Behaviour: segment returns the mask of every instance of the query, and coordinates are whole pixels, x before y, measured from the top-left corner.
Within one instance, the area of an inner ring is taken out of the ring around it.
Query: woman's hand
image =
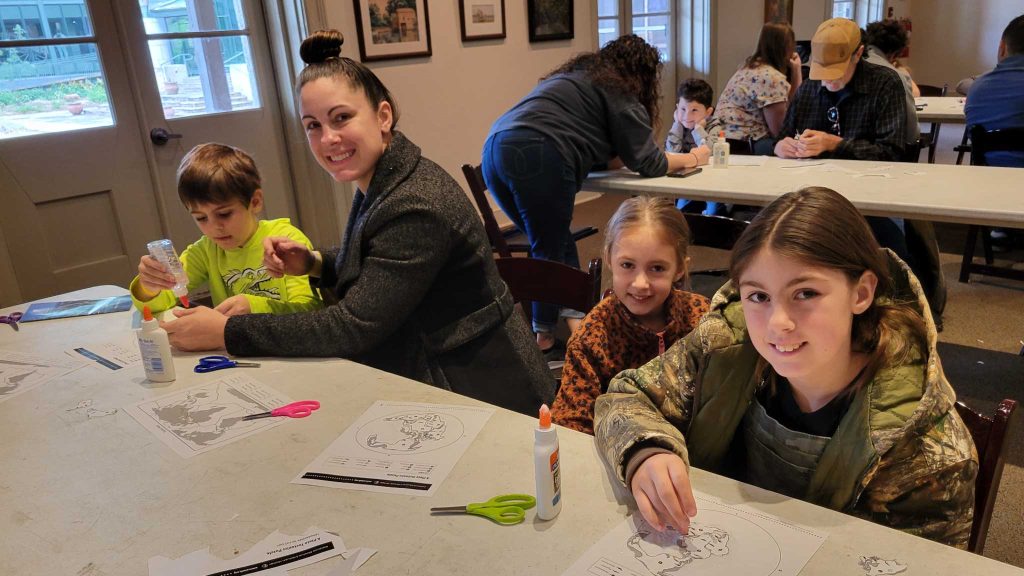
[[[691,518],[697,514],[697,507],[693,496],[686,466],[680,457],[674,454],[659,453],[646,459],[634,473],[631,484],[631,489],[642,517],[655,529],[663,531],[670,525],[683,534],[687,533]]]
[[[180,351],[195,351],[220,350],[225,348],[224,332],[228,317],[212,309],[202,306],[198,306],[189,309],[175,310],[174,313],[177,319],[169,322],[160,322],[160,327],[167,331],[171,345]]]
[[[710,149],[705,143],[700,146],[695,147],[690,150],[697,160],[697,166],[705,165],[708,164],[712,153]]]
[[[249,314],[251,312],[250,301],[243,295],[235,295],[221,302],[214,310],[229,317],[233,316]]]
[[[264,254],[263,263],[268,273],[278,279],[284,275],[302,276],[307,274],[313,269],[316,259],[312,251],[304,244],[286,237],[268,237],[263,240]]]
[[[140,284],[151,300],[154,297],[161,291],[173,288],[176,282],[174,276],[170,274],[165,266],[157,260],[151,256],[146,255],[141,257],[138,268]]]

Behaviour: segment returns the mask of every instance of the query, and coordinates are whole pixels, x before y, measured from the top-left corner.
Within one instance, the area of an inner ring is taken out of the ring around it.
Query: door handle
[[[150,133],[150,138],[153,144],[160,146],[166,145],[170,139],[178,139],[182,138],[182,134],[172,133],[163,128],[158,127],[151,130]]]

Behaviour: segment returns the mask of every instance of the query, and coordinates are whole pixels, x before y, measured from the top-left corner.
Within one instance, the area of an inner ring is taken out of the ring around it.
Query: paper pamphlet
[[[699,513],[692,520],[687,536],[670,529],[662,534],[651,527],[636,513],[610,531],[564,572],[563,576],[683,576],[689,575],[714,576],[731,576],[739,574],[754,576],[796,576],[827,538],[827,534],[793,524],[745,505],[725,505],[713,498],[694,491]]]
[[[181,456],[186,458],[197,455],[282,424],[287,418],[264,418],[247,421],[241,419],[247,415],[267,412],[292,402],[286,396],[243,374],[234,374],[217,380],[174,392],[154,399],[148,399],[124,409],[138,422]]]
[[[131,308],[132,304],[130,295],[93,300],[60,301],[35,303],[29,306],[20,322],[29,322],[43,320],[100,314],[125,311]]]
[[[301,536],[286,535],[276,530],[244,553],[228,560],[224,560],[210,553],[209,549],[201,549],[174,559],[161,556],[152,557],[149,561],[149,576],[178,576],[184,574],[200,576],[228,576],[248,574],[259,574],[263,576],[285,576],[288,571],[315,563],[341,554],[352,567],[348,573],[362,565],[377,550],[364,548],[346,549],[342,537],[312,526]]]
[[[85,360],[77,360],[67,357],[50,357],[7,350],[0,350],[0,403],[42,385],[51,380],[80,368],[85,365]]]
[[[377,401],[368,409],[322,453],[294,479],[292,483],[411,495],[430,496],[444,480],[494,412],[491,408],[400,402]]]

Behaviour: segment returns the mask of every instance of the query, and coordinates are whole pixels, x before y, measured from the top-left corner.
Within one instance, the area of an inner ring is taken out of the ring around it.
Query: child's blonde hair
[[[606,226],[604,249],[605,260],[610,260],[613,247],[625,230],[641,227],[654,228],[665,242],[672,246],[676,253],[678,266],[683,269],[686,261],[690,239],[690,230],[681,212],[676,208],[674,200],[666,198],[657,198],[646,196],[637,196],[625,200],[611,217]]]

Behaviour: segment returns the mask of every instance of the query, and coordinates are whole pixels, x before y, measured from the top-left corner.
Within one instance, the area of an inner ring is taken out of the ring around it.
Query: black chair
[[[1017,280],[1024,280],[1024,270],[995,266],[990,236],[990,228],[986,226],[969,225],[959,276],[959,282],[969,282],[971,273]],[[988,166],[986,155],[991,152],[1000,151],[1013,151],[1024,152],[1024,127],[989,130],[980,125],[971,127],[970,138],[972,144],[971,165],[978,166]],[[985,264],[977,264],[972,261],[979,235],[982,239]]]
[[[500,257],[495,260],[499,273],[508,286],[515,302],[520,303],[528,322],[532,319],[530,302],[542,302],[587,313],[601,300],[600,290],[602,269],[601,258],[596,258],[591,261],[587,272],[556,262],[538,259],[517,257]]]
[[[936,122],[931,124],[930,132],[920,134],[919,145],[921,150],[928,148],[928,163],[934,163],[936,150],[941,124]],[[918,85],[922,97],[942,97],[946,96],[948,89],[948,84],[944,84],[942,87],[927,85]]]
[[[684,217],[690,230],[691,240],[691,245],[724,250],[731,250],[735,243],[746,228],[749,222],[722,216],[710,216],[697,213],[683,213]],[[728,268],[703,268],[690,270],[687,279],[689,285],[688,290],[710,298],[724,283],[728,274]]]
[[[754,144],[752,139],[748,137],[744,139],[738,139],[726,138],[726,142],[730,145],[730,154],[741,155],[745,156],[748,155],[754,155]]]
[[[493,250],[501,257],[510,257],[514,253],[530,253],[530,244],[523,232],[514,227],[505,231],[499,227],[487,197],[487,189],[480,165],[463,164],[462,169],[475,202],[484,222],[484,226]],[[598,233],[598,228],[591,226],[577,226],[570,228],[570,234],[575,242]]]
[[[956,165],[961,165],[965,154],[973,152],[970,143],[969,145],[970,130],[969,126],[965,126],[964,131],[960,145],[954,147],[954,149],[957,153]]]
[[[1004,399],[999,403],[993,416],[989,417],[977,412],[958,400],[955,405],[957,411],[969,430],[978,453],[979,463],[979,470],[975,486],[975,506],[968,546],[969,551],[982,555],[1005,461],[1006,444],[1005,440],[1017,405],[1016,400]]]

